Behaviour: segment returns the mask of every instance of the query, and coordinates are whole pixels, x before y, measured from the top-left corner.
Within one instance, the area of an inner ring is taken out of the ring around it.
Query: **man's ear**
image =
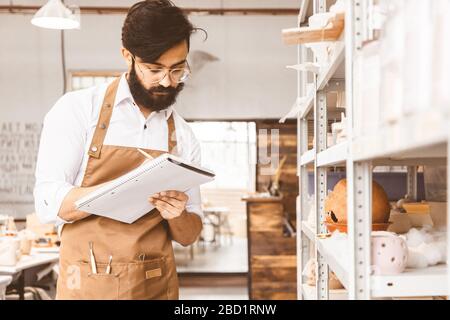
[[[122,46],[121,51],[122,55],[125,60],[126,64],[127,62],[128,69],[130,69],[132,65],[132,55],[130,51],[123,47]]]

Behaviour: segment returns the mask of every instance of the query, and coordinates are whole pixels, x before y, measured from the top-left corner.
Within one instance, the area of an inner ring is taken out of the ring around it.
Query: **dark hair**
[[[129,10],[122,29],[122,45],[133,54],[150,63],[154,62],[165,52],[184,40],[187,41],[188,49],[190,45],[190,37],[193,32],[197,31],[180,8],[176,6],[169,0],[146,0],[134,4]]]

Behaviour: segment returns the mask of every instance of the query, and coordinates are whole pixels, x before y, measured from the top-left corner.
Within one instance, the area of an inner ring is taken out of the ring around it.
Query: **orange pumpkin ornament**
[[[342,178],[336,185],[333,190],[328,196],[325,201],[326,222],[336,224],[347,224],[347,180]],[[387,195],[383,188],[373,180],[372,187],[372,222],[375,224],[384,224],[388,223],[390,212],[390,206]]]

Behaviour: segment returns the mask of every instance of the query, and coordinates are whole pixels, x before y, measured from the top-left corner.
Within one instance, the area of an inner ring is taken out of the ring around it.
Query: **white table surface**
[[[54,247],[33,247],[31,251],[32,255],[34,253],[59,253],[60,249],[60,248],[56,246]]]
[[[8,266],[0,265],[0,274],[7,275],[13,275],[23,270],[31,268],[36,266],[43,265],[50,263],[57,262],[59,261],[59,253],[39,253],[32,251],[30,255],[25,255],[21,257],[21,258],[15,266]]]

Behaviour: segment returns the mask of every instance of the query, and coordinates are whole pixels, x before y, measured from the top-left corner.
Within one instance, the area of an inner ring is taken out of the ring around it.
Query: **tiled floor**
[[[180,287],[180,300],[248,300],[248,292],[247,287]]]
[[[248,271],[247,240],[242,238],[234,237],[231,243],[228,241],[223,241],[220,246],[206,244],[204,249],[196,243],[194,246],[194,258],[191,260],[189,256],[189,248],[184,248],[176,244],[174,244],[175,255],[177,263],[177,270],[179,273],[188,272],[213,273],[244,273]]]
[[[194,245],[194,259],[190,259],[186,248],[175,247],[175,253],[177,261],[177,269],[178,273],[187,275],[188,280],[186,280],[186,276],[180,280],[180,300],[248,300],[248,289],[246,283],[246,276],[243,276],[243,281],[235,278],[226,276],[221,280],[218,281],[207,277],[203,279],[201,274],[193,280],[188,274],[199,274],[203,273],[210,274],[219,273],[223,274],[232,273],[238,273],[242,274],[247,273],[248,269],[247,254],[247,240],[242,238],[234,237],[231,241],[222,241],[221,246],[206,245],[204,249],[200,246]],[[182,285],[191,282],[187,287]]]

